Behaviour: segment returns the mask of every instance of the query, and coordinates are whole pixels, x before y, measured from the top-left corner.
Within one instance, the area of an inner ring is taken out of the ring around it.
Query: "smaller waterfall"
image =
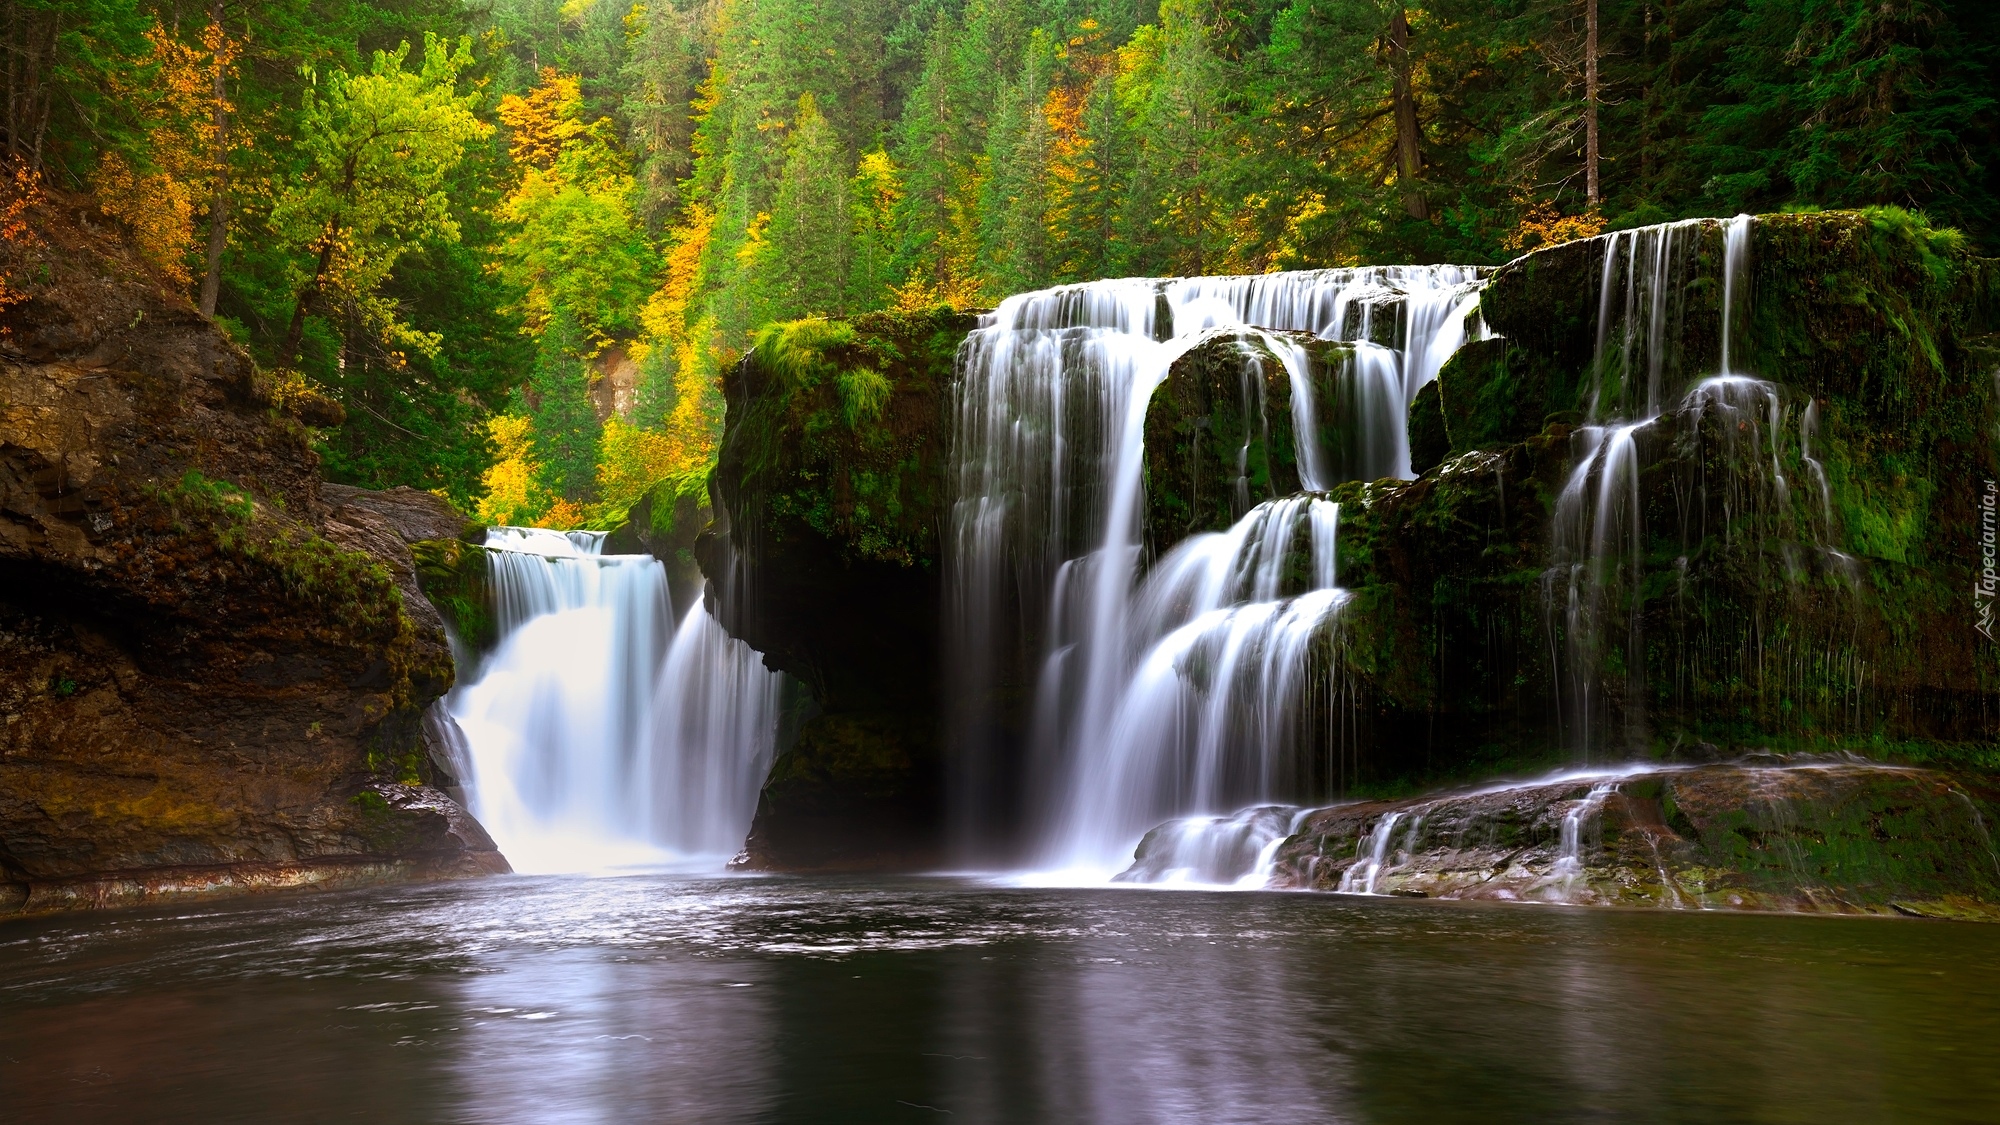
[[[1738,303],[1747,285],[1746,277],[1752,216],[1739,214],[1724,223],[1724,240],[1725,244],[1721,319],[1719,372],[1724,375],[1736,374],[1732,361],[1732,347]]]
[[[1137,847],[1132,865],[1114,878],[1116,882],[1214,888],[1259,889],[1270,883],[1276,851],[1312,810],[1281,806],[1253,807],[1226,817],[1200,816],[1175,819],[1149,832]]]
[[[1296,766],[1296,735],[1305,683],[1308,647],[1348,595],[1334,584],[1339,505],[1317,497],[1301,496],[1260,504],[1227,532],[1193,536],[1157,563],[1134,599],[1131,620],[1136,659],[1111,702],[1105,746],[1076,762],[1049,858],[1060,867],[1114,869],[1124,863],[1133,839],[1165,817],[1190,811],[1218,814],[1279,795]]]
[[[1359,861],[1344,872],[1337,888],[1337,892],[1370,895],[1375,894],[1378,879],[1385,866],[1389,866],[1391,842],[1397,825],[1404,815],[1400,811],[1385,814],[1369,834],[1361,838],[1357,846],[1357,857]],[[1414,840],[1414,827],[1411,834]]]
[[[1642,574],[1646,539],[1640,438],[1660,420],[1668,397],[1679,392],[1667,379],[1687,380],[1679,344],[1698,244],[1717,225],[1711,220],[1689,220],[1601,236],[1603,255],[1588,420],[1574,435],[1575,463],[1557,502],[1552,534],[1553,562],[1544,576],[1544,597],[1558,678],[1563,736],[1586,761],[1598,750],[1636,746],[1645,736]],[[1752,398],[1769,390],[1772,480],[1782,501],[1784,486],[1776,442],[1780,416],[1773,386],[1733,373],[1732,344],[1739,303],[1745,301],[1752,216],[1739,215],[1720,224],[1723,246],[1719,373],[1700,381],[1684,396],[1676,412],[1699,435],[1704,414],[1714,408],[1740,413]],[[1604,677],[1615,625],[1623,621],[1626,682],[1617,702]],[[1623,732],[1613,739],[1612,712],[1623,714]],[[1739,439],[1726,431],[1721,438],[1732,453]],[[1754,442],[1763,429],[1744,425]]]
[[[1574,895],[1577,882],[1583,875],[1583,837],[1590,821],[1599,814],[1608,796],[1617,789],[1617,781],[1605,781],[1594,784],[1585,797],[1574,804],[1565,814],[1561,823],[1557,858],[1551,869],[1556,901],[1568,902]]]
[[[475,681],[455,689],[446,704],[463,735],[472,808],[516,869],[525,872],[571,871],[667,862],[702,856],[725,858],[740,848],[775,747],[779,680],[746,645],[727,636],[698,602],[677,625],[671,620],[664,568],[649,555],[602,555],[603,533],[496,527],[488,532],[490,583],[501,639]]]

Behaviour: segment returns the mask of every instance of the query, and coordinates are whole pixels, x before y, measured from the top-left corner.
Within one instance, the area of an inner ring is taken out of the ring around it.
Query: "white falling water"
[[[1113,881],[1189,887],[1258,889],[1269,884],[1277,850],[1299,827],[1311,810],[1285,806],[1256,806],[1228,816],[1196,816],[1173,819],[1146,834],[1129,868],[1115,876]]]
[[[1550,891],[1556,901],[1569,901],[1574,895],[1577,883],[1584,871],[1583,852],[1583,836],[1589,822],[1599,814],[1608,796],[1618,788],[1615,780],[1595,783],[1585,797],[1574,804],[1565,814],[1561,824],[1557,859],[1550,870],[1554,881]]]
[[[1292,767],[1309,644],[1348,595],[1335,586],[1334,555],[1339,505],[1308,495],[1260,504],[1226,533],[1201,534],[1183,541],[1151,570],[1135,596],[1128,616],[1137,665],[1115,690],[1102,743],[1073,761],[1071,775],[1058,791],[1057,815],[1044,855],[1062,866],[1113,871],[1123,866],[1138,835],[1167,817],[1185,813],[1220,814],[1280,793]],[[1285,581],[1288,564],[1302,557],[1309,560],[1309,589],[1288,595]]]
[[[1669,377],[1686,379],[1680,352],[1686,295],[1695,278],[1696,250],[1716,221],[1690,220],[1604,235],[1597,239],[1603,254],[1596,339],[1586,423],[1574,435],[1575,464],[1557,501],[1553,530],[1553,564],[1544,576],[1544,595],[1558,658],[1559,698],[1564,739],[1586,760],[1599,751],[1637,745],[1644,737],[1644,667],[1641,584],[1645,537],[1639,439],[1662,415]],[[1777,397],[1773,385],[1733,373],[1731,347],[1739,306],[1746,296],[1751,215],[1740,215],[1720,223],[1724,251],[1721,284],[1719,375],[1700,381],[1677,407],[1699,429],[1703,413],[1714,407],[1737,413],[1755,396],[1770,392],[1773,478],[1782,494],[1782,475],[1777,472]],[[1610,685],[1604,679],[1605,658],[1621,624],[1626,670],[1622,731],[1613,729]]]
[[[749,647],[729,637],[697,602],[676,627],[671,619],[664,568],[649,555],[602,555],[603,534],[497,527],[488,531],[489,578],[501,639],[476,681],[454,690],[447,703],[468,747],[472,808],[517,871],[576,871],[730,856],[742,845],[775,744],[779,682]]]
[[[1214,330],[1302,331],[1358,344],[1350,373],[1353,464],[1339,464],[1315,444],[1314,400],[1302,349],[1280,336],[1263,337],[1291,375],[1302,480],[1309,490],[1360,477],[1411,477],[1406,424],[1408,404],[1464,339],[1480,282],[1476,269],[1444,266],[1332,270],[1244,277],[1099,281],[1010,297],[962,346],[955,432],[955,497],[950,529],[950,618],[960,755],[954,780],[955,820],[979,836],[984,795],[1010,787],[988,709],[1000,668],[1009,658],[1039,669],[1027,756],[1030,826],[1043,863],[1117,869],[1138,834],[1167,815],[1224,811],[1272,795],[1273,771],[1250,740],[1272,736],[1285,707],[1296,707],[1304,644],[1342,599],[1331,584],[1262,597],[1189,577],[1238,565],[1232,550],[1273,514],[1268,505],[1224,536],[1203,537],[1158,563],[1159,582],[1140,589],[1143,431],[1148,400],[1178,356]]]

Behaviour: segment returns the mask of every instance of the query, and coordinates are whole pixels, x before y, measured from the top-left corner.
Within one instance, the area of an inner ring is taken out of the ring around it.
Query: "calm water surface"
[[[2000,927],[1911,921],[1647,913],[1250,893],[1012,889],[947,878],[858,881],[643,876],[593,879],[510,878],[340,895],[307,895],[0,924],[0,1121],[753,1122],[1993,1121],[2000,1118]]]

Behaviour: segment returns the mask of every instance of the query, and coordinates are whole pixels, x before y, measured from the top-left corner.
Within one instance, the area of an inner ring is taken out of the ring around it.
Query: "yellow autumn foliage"
[[[583,107],[579,75],[560,73],[552,67],[543,67],[540,73],[538,85],[525,95],[505,95],[499,103],[498,114],[508,133],[510,159],[516,164],[545,170],[553,167],[567,144],[584,134],[588,128],[581,119]]]
[[[549,507],[536,482],[538,467],[533,457],[532,438],[532,419],[525,415],[499,414],[488,420],[488,433],[496,449],[496,460],[483,476],[484,493],[478,504],[478,515],[485,523],[499,525],[537,525]]]

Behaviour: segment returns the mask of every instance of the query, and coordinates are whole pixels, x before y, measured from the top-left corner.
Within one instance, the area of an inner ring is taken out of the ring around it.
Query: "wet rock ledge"
[[[1989,783],[1930,770],[1835,758],[1786,760],[1767,755],[1729,763],[1620,770],[1392,801],[1358,802],[1297,814],[1270,862],[1272,888],[1445,898],[1678,908],[1910,915],[2000,921],[2000,854],[1992,833],[2000,812],[2000,794]]]
[[[328,495],[305,426],[337,420],[338,406],[264,372],[113,239],[76,216],[93,214],[87,200],[55,198],[28,218],[40,244],[5,243],[0,264],[27,295],[0,311],[0,915],[139,902],[166,896],[505,871],[506,865],[480,827],[441,791],[421,741],[421,712],[452,683],[452,663],[437,613],[421,596],[408,544],[454,526],[449,508],[419,493]]]

